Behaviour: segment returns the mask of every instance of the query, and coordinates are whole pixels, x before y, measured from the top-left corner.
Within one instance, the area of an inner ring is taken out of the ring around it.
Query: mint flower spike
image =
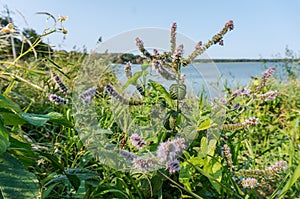
[[[241,183],[244,188],[248,188],[252,189],[258,186],[259,185],[257,179],[253,178],[244,178]]]
[[[176,80],[176,74],[168,70],[163,67],[163,61],[154,59],[152,62],[152,69],[156,71],[158,73],[164,78],[167,80]]]
[[[260,99],[266,101],[268,101],[275,100],[279,93],[276,89],[275,91],[270,91],[266,93],[260,95]]]
[[[119,153],[121,156],[128,160],[133,161],[135,157],[135,155],[134,154],[129,152],[130,151],[125,150],[121,150]]]
[[[174,22],[171,27],[171,37],[170,41],[171,45],[171,53],[174,53],[175,52],[176,44],[176,36],[177,24]]]
[[[97,90],[97,86],[94,86],[86,90],[79,95],[79,97],[82,101],[84,103],[90,103],[93,98],[96,94]]]
[[[180,162],[177,160],[175,160],[171,162],[167,162],[166,165],[166,169],[169,170],[169,171],[171,174],[177,172],[175,171],[180,171]]]
[[[217,44],[223,45],[223,40],[222,40],[224,35],[229,31],[233,30],[234,26],[234,24],[232,20],[228,21],[220,32],[214,36],[213,36],[211,40],[210,40],[202,46],[202,41],[200,44],[200,42],[196,45],[195,50],[191,53],[187,59],[187,63],[191,63],[196,57],[204,53],[207,49],[211,47],[212,45]]]
[[[143,140],[142,139],[138,134],[135,133],[130,136],[130,141],[133,146],[139,150],[143,149],[143,148],[146,144],[147,143]]]
[[[276,174],[281,172],[287,169],[288,167],[288,165],[286,161],[281,160],[277,162],[276,162],[272,165],[265,169],[267,170],[265,170],[269,175],[273,174]]]
[[[143,104],[143,102],[139,100],[129,99],[131,100],[129,100],[125,98],[115,90],[115,89],[111,84],[107,84],[104,88],[105,88],[106,92],[111,96],[123,104],[134,105],[139,105]]]
[[[163,163],[164,162],[170,162],[175,160],[176,158],[186,147],[184,138],[175,138],[174,140],[161,143],[160,144],[157,150],[157,156],[159,160],[159,162]]]
[[[247,119],[242,123],[244,126],[251,126],[259,124],[258,118],[253,117],[251,117]]]
[[[229,124],[224,124],[223,126],[223,130],[230,130],[232,131],[242,129],[248,126],[253,126],[259,124],[258,118],[252,117],[249,118],[245,120],[245,121],[241,123]]]
[[[262,91],[266,84],[268,80],[273,74],[275,70],[275,66],[273,66],[269,68],[263,73],[263,76],[262,76],[260,85],[257,86],[255,90],[255,93],[258,93]]]
[[[64,84],[62,80],[59,76],[59,75],[52,71],[51,72],[52,80],[57,84],[61,92],[66,94],[69,93],[69,90],[65,84]]]
[[[145,49],[143,41],[141,39],[137,37],[136,40],[136,44],[142,54],[148,58],[152,59],[154,57]]]
[[[112,84],[107,84],[105,87],[105,89],[109,94],[110,95],[119,101],[124,104],[129,104],[129,101],[122,96],[115,90],[114,86],[110,85]]]
[[[157,163],[154,157],[148,158],[142,159],[144,158],[139,157],[135,157],[137,158],[134,158],[132,162],[133,162],[133,165],[134,169],[141,170],[153,169]]]
[[[183,55],[183,49],[184,47],[182,43],[181,45],[180,45],[177,47],[175,52],[173,53],[172,58],[173,58],[172,62],[179,62],[180,61],[180,57],[181,59]]]
[[[49,100],[57,105],[64,105],[68,104],[69,100],[55,94],[50,94],[48,98],[49,98]]]
[[[229,165],[229,167],[231,171],[233,167],[234,168],[232,160],[232,155],[230,151],[230,149],[226,143],[223,148],[223,152],[225,157],[227,161],[228,167]]]
[[[126,76],[129,80],[132,76],[131,65],[131,62],[127,62],[125,66],[124,65],[124,70],[126,74]]]

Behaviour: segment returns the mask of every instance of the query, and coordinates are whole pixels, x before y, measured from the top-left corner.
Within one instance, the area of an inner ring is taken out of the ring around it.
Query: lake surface
[[[194,92],[197,96],[201,90],[206,89],[209,91],[211,96],[216,96],[219,94],[214,91],[220,92],[218,91],[223,90],[224,86],[225,85],[234,89],[240,87],[244,87],[252,81],[251,77],[260,77],[266,69],[270,67],[275,66],[279,77],[283,77],[285,73],[284,72],[283,65],[286,63],[280,62],[265,62],[267,63],[259,62],[221,62],[217,63],[194,63],[182,68],[182,73],[186,74],[186,84],[190,92]],[[156,81],[163,82],[164,86],[167,88],[174,82],[170,81],[166,81],[159,75],[156,72],[149,69],[150,74],[150,78]],[[124,76],[123,67],[119,72],[119,78],[122,82],[126,82],[127,78]],[[132,73],[142,70],[140,65],[132,65]],[[296,64],[298,69],[300,65]]]

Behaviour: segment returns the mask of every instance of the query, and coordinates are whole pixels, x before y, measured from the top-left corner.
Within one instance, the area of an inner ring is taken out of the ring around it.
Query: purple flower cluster
[[[252,117],[251,117],[247,119],[241,124],[244,126],[251,126],[259,124],[258,118]]]
[[[171,27],[171,32],[176,32],[177,28],[177,24],[174,22]]]
[[[156,71],[158,73],[163,77],[168,80],[174,80],[176,79],[176,75],[173,73],[169,71],[163,67],[163,63],[162,60],[158,60],[154,59],[152,62],[152,69]]]
[[[166,169],[168,169],[171,174],[177,172],[175,171],[180,171],[180,162],[177,160],[175,160],[171,162],[167,162],[166,165]]]
[[[55,94],[51,94],[49,95],[49,99],[52,103],[53,102],[57,105],[61,104],[65,105],[68,104],[69,100],[59,96]]]
[[[97,86],[94,86],[86,90],[82,93],[79,96],[79,97],[82,101],[84,103],[90,103],[93,98],[96,94],[97,90]]]
[[[262,79],[267,79],[272,76],[275,70],[275,67],[274,66],[269,68],[263,73],[263,75]]]
[[[201,48],[203,43],[201,42],[203,41],[200,41],[196,44],[195,49],[196,50],[202,49]]]
[[[156,161],[154,157],[152,158],[146,158],[144,159],[140,157],[136,157],[138,158],[134,158],[133,161],[134,168],[138,170],[145,170],[150,168],[154,168],[155,164],[156,166]]]
[[[258,182],[257,179],[253,178],[244,178],[241,183],[243,184],[241,185],[245,188],[249,188],[252,189],[258,186]]]
[[[171,45],[171,52],[174,53],[176,46],[176,36],[177,24],[175,23],[173,23],[171,27],[171,37],[170,41]]]
[[[228,164],[230,168],[231,168],[235,167],[233,166],[232,157],[230,150],[230,149],[227,144],[225,144],[223,150],[224,155],[226,158]]]
[[[160,144],[157,151],[157,156],[160,162],[167,162],[174,161],[177,155],[179,155],[186,146],[185,143],[185,139],[183,138],[177,138],[171,141],[167,141]]]
[[[110,95],[115,98],[121,102],[125,104],[129,104],[129,101],[119,94],[111,84],[107,84],[105,87],[105,89],[109,94]]]
[[[265,100],[263,101],[268,101],[276,99],[276,98],[278,95],[279,94],[277,90],[273,91],[270,91],[260,95],[260,99]]]
[[[118,153],[126,159],[133,161],[135,157],[135,155],[134,154],[129,152],[130,151],[124,150],[122,150]]]
[[[233,20],[229,20],[226,24],[226,25],[229,29],[230,31],[234,29],[234,24]]]
[[[142,139],[139,135],[135,133],[136,134],[132,134],[130,137],[130,141],[133,146],[139,150],[141,150],[146,144],[146,142],[142,140]]]
[[[260,85],[256,90],[256,94],[257,93],[261,91],[263,87],[265,87],[267,81],[273,74],[275,70],[275,69],[274,65],[273,67],[268,68],[263,74]]]
[[[145,56],[149,58],[152,58],[151,54],[145,49],[143,41],[139,38],[136,38],[136,45],[139,49],[141,53]]]
[[[173,60],[172,59],[173,63],[175,61],[179,61],[180,59],[183,55],[183,46],[184,48],[183,44],[182,44],[178,46],[176,50],[172,56]]]
[[[59,75],[52,71],[51,70],[52,79],[58,86],[61,92],[64,93],[68,93],[69,91],[69,90],[65,84],[64,84],[62,80],[59,76]]]
[[[237,91],[234,91],[232,95],[235,97],[239,95],[246,96],[250,96],[251,89],[250,91],[250,89],[246,87],[246,88],[235,90]]]
[[[286,161],[279,160],[281,161],[276,162],[272,165],[267,168],[266,171],[269,173],[274,173],[272,174],[280,173],[282,171],[286,170],[288,167],[288,165]]]
[[[186,147],[184,138],[175,138],[175,139],[171,141],[167,141],[160,144],[157,151],[157,157],[159,162],[162,163],[166,163],[166,169],[167,169],[171,172],[169,173],[173,173],[180,170],[179,161],[176,159],[177,157]]]

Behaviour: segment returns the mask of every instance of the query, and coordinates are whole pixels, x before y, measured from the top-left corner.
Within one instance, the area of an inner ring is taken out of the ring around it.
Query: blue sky
[[[205,1],[182,1],[168,0],[164,1],[154,0],[150,1],[134,0],[112,0],[108,1],[70,0],[0,0],[0,5],[2,9],[4,5],[8,5],[9,9],[14,12],[13,17],[18,27],[30,27],[36,30],[40,33],[47,27],[46,16],[34,14],[37,12],[45,11],[50,13],[57,17],[59,15],[66,15],[70,18],[64,23],[65,28],[69,31],[64,41],[61,34],[52,35],[48,38],[50,43],[60,49],[71,50],[75,45],[79,50],[85,46],[89,50],[95,49],[98,37],[102,36],[104,42],[110,38],[123,32],[139,28],[150,27],[155,27],[169,29],[172,23],[176,22],[178,26],[177,31],[196,41],[206,41],[219,31],[228,20],[232,19],[235,24],[235,29],[224,37],[224,47],[214,46],[206,52],[212,58],[270,58],[279,56],[283,57],[286,45],[298,55],[300,51],[300,44],[299,40],[300,30],[300,0],[291,0],[287,1],[281,0],[262,0],[242,1],[238,0],[226,1],[217,0]],[[27,22],[27,25],[19,13],[23,15]],[[48,21],[48,26],[52,24]]]

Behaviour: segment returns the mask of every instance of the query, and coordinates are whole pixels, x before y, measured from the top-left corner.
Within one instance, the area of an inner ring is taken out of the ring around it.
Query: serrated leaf
[[[207,120],[206,120],[200,124],[197,130],[200,131],[205,130],[209,128],[210,128],[211,124],[211,120],[209,119]]]
[[[20,114],[22,117],[23,118],[29,123],[35,126],[41,126],[45,124],[50,118],[49,116],[40,114],[23,113],[20,113]]]
[[[135,85],[136,85],[138,79],[143,76],[149,73],[146,71],[140,71],[138,72],[137,72],[129,79],[128,80],[123,87],[123,89],[126,89],[130,84]]]
[[[49,117],[49,122],[53,122],[54,123],[63,125],[69,127],[73,127],[73,124],[69,121],[67,120],[63,114],[56,112],[51,112],[46,115],[47,116]]]
[[[144,62],[141,66],[142,71],[148,70],[147,69],[151,66],[152,66],[151,62]]]
[[[11,125],[15,126],[25,124],[28,122],[18,114],[11,112],[7,110],[3,110],[3,108],[0,113],[3,116],[4,120],[4,125]]]
[[[209,180],[212,185],[219,194],[221,189],[220,183],[222,178],[222,166],[218,161],[214,160],[209,163],[210,164],[205,164],[203,168],[203,171],[207,173],[212,177],[210,178],[209,179]]]
[[[8,98],[0,94],[0,106],[1,108],[5,108],[11,110],[13,110],[17,112],[21,111],[19,106]]]
[[[198,153],[199,156],[201,157],[205,157],[207,155],[208,149],[208,141],[206,137],[202,137],[200,144],[200,149]]]
[[[26,171],[16,158],[13,157],[6,153],[0,154],[0,194],[3,198],[7,199],[22,198],[39,198],[39,186],[38,181],[33,173]]]
[[[179,178],[179,182],[183,184],[185,187],[186,188],[190,191],[192,191],[191,186],[191,184],[189,180],[190,180],[192,176],[191,175],[189,171],[190,170],[190,166],[188,165],[183,166],[183,164],[180,169]]]
[[[173,107],[173,101],[170,94],[169,93],[162,85],[157,82],[153,81],[154,80],[149,80],[150,84],[154,90],[158,91],[164,98],[168,104],[172,107]]]
[[[209,141],[207,154],[210,156],[213,156],[214,154],[214,152],[216,148],[217,140],[216,139],[212,139]]]

